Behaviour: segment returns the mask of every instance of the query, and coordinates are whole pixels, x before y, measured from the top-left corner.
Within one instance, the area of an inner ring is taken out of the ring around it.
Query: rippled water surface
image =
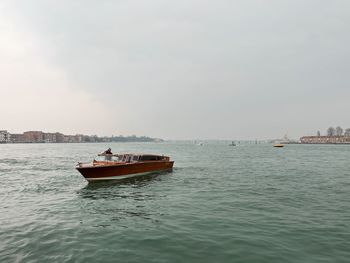
[[[0,262],[350,262],[350,146],[289,145],[281,149],[277,149],[268,144],[230,146],[222,142],[213,142],[198,146],[190,143],[62,144],[30,144],[0,145]],[[90,161],[94,155],[110,146],[115,151],[149,152],[170,155],[175,161],[174,171],[120,183],[109,181],[88,184],[73,166],[79,161]]]

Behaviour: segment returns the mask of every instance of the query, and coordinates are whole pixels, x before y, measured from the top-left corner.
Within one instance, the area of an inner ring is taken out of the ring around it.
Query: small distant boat
[[[280,143],[277,143],[272,146],[274,147],[280,148],[284,147],[284,145]]]
[[[229,146],[236,146],[236,145],[233,140],[230,145],[229,143]]]
[[[163,171],[172,170],[174,162],[170,160],[170,157],[161,155],[147,154],[136,154],[132,153],[118,154],[113,154],[110,149],[98,155],[98,157],[103,160],[96,160],[94,159],[92,163],[78,163],[76,168],[87,181],[107,180],[118,179],[124,179],[156,172]]]

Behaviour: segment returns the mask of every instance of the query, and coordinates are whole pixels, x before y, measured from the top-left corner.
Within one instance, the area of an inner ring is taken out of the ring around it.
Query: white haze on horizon
[[[58,131],[68,134],[129,135],[133,134],[170,139],[256,139],[279,138],[288,133],[289,137],[295,138],[321,130],[322,134],[330,126],[350,127],[348,115],[350,111],[349,40],[350,2],[336,0],[331,2],[323,0],[297,1],[288,0],[278,1],[241,0],[237,1],[131,1],[1,1],[0,6],[0,128],[15,132],[29,130]]]

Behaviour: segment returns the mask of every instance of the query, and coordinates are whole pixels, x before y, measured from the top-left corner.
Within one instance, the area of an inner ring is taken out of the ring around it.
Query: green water
[[[230,146],[222,142],[206,143],[202,146],[180,142],[176,143],[76,144],[34,144],[0,145],[0,262],[270,262],[350,262],[350,146],[314,145],[290,145],[279,149],[267,144]],[[172,173],[164,173],[122,183],[111,182],[87,183],[73,167],[79,161],[90,161],[95,154],[109,147],[118,152],[128,151],[167,154],[175,160],[175,167]]]

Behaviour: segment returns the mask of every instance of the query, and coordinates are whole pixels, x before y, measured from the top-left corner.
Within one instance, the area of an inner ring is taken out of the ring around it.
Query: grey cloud
[[[131,119],[123,124],[134,130],[161,137],[184,138],[193,138],[199,135],[208,138],[235,138],[274,137],[288,129],[295,136],[302,135],[303,129],[300,125],[309,125],[302,120],[284,121],[285,116],[302,109],[319,112],[312,126],[326,125],[333,120],[323,118],[325,110],[337,113],[336,105],[345,96],[349,96],[349,50],[347,46],[350,37],[348,33],[350,1],[257,1],[193,1],[30,1],[19,1],[6,7],[20,17],[23,25],[37,34],[47,46],[45,51],[48,61],[64,70],[76,86],[93,92],[98,99],[104,101],[112,111],[116,103],[127,111]],[[259,123],[259,132],[253,131],[254,123]],[[331,105],[328,109],[323,108],[326,101]],[[347,125],[345,115],[342,125]],[[222,128],[211,130],[214,125]],[[305,127],[305,133],[313,127]],[[179,127],[189,127],[186,131]],[[266,117],[261,124],[262,115]],[[167,120],[159,123],[158,119]]]

